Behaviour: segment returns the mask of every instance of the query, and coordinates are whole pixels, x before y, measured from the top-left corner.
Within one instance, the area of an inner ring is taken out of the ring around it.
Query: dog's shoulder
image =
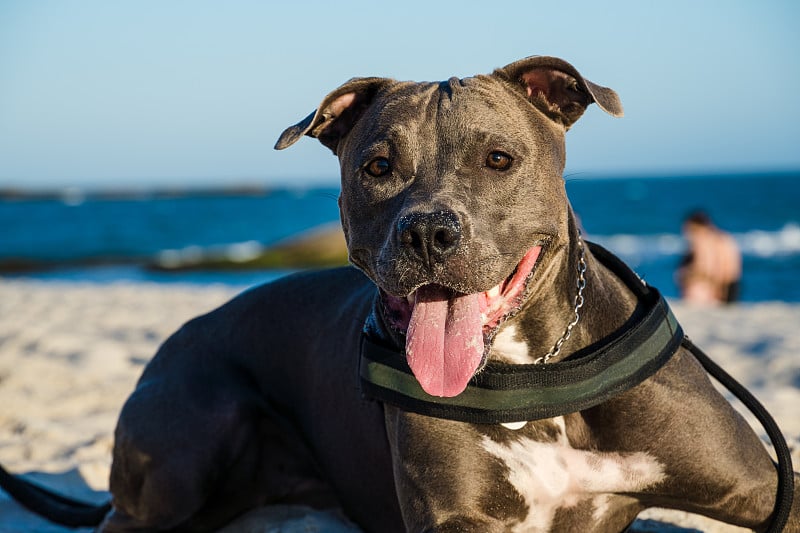
[[[322,317],[345,312],[349,309],[351,313],[371,305],[377,290],[374,284],[358,270],[350,266],[327,269],[302,271],[290,274],[273,281],[249,288],[218,308],[205,315],[199,317],[192,322],[220,324],[228,323],[235,329],[241,328],[242,324],[257,322],[265,326],[285,322],[288,316],[306,320],[315,316]]]
[[[306,270],[290,274],[273,281],[256,286],[242,293],[237,299],[256,300],[290,297],[294,300],[302,300],[308,305],[318,301],[326,301],[332,299],[339,299],[357,292],[368,291],[375,291],[374,285],[362,272],[351,266],[312,270]]]

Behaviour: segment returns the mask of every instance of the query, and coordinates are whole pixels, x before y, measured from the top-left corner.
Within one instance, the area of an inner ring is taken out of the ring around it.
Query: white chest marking
[[[492,351],[498,359],[510,364],[530,364],[532,361],[529,355],[528,344],[517,340],[517,328],[513,325],[508,325],[500,330],[494,338],[492,345]]]
[[[565,437],[563,416],[553,419],[561,430],[559,439],[555,442],[538,442],[526,438],[506,443],[498,443],[485,436],[482,443],[484,449],[505,463],[509,470],[509,481],[524,499],[529,508],[528,516],[513,530],[523,532],[548,531],[558,509],[573,506],[586,499],[592,499],[595,506],[594,515],[599,521],[607,510],[608,502],[604,495],[622,492],[637,492],[662,480],[665,476],[662,466],[654,458],[643,452],[622,454],[573,449]]]

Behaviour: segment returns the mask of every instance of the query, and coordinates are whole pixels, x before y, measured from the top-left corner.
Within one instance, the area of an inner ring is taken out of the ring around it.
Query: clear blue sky
[[[531,54],[557,55],[573,63],[589,80],[618,90],[626,110],[625,119],[612,119],[593,106],[568,135],[568,172],[586,177],[614,174],[658,174],[800,169],[800,1],[694,1],[484,1],[400,0],[386,3],[365,1],[56,1],[0,0],[0,187],[208,185],[252,184],[338,184],[336,159],[317,142],[307,138],[284,153],[271,149],[280,132],[312,111],[324,95],[352,76],[379,75],[401,79],[432,80],[483,73]]]

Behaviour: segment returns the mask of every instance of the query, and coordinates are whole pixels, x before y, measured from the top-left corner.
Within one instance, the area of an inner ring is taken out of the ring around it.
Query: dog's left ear
[[[586,79],[569,63],[558,58],[546,56],[531,56],[496,70],[493,75],[517,85],[523,89],[531,103],[552,119],[563,124],[567,130],[580,118],[588,105],[594,102],[604,111],[616,117],[623,117],[623,108],[617,93],[611,89],[597,85]]]
[[[351,129],[372,101],[377,92],[383,87],[394,81],[386,78],[370,77],[366,78],[353,78],[332,92],[324,98],[317,110],[298,123],[286,129],[281,135],[274,148],[280,150],[287,148],[296,142],[305,134],[316,138],[336,154],[339,142]]]

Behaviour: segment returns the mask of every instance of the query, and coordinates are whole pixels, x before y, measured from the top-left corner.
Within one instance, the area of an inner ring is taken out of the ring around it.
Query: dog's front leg
[[[428,532],[504,532],[524,518],[527,508],[522,498],[509,482],[507,467],[485,451],[480,444],[480,436],[470,424],[431,418],[401,411],[386,405],[387,433],[390,441],[397,493],[407,531],[415,533]]]

